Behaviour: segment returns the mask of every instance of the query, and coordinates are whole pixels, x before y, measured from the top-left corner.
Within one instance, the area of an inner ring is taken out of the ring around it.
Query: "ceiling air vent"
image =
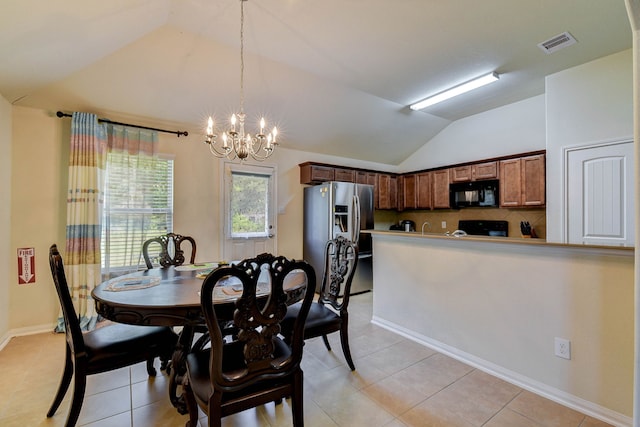
[[[538,44],[538,47],[546,53],[549,54],[574,44],[578,41],[568,32],[564,32],[548,40]]]

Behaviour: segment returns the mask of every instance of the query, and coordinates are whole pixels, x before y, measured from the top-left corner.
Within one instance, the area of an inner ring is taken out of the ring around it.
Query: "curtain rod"
[[[188,136],[188,131],[172,131],[155,128],[149,127],[118,122],[112,121],[108,119],[98,118],[98,121],[112,124],[133,127],[137,128],[150,130],[167,133],[176,134],[178,138],[183,135],[184,136]],[[72,117],[72,115],[64,113],[60,111],[57,111],[56,116],[60,118],[67,117]]]

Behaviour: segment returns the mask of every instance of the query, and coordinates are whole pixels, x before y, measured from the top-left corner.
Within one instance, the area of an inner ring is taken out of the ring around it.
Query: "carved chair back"
[[[315,284],[315,273],[312,267],[304,261],[297,261],[269,254],[261,254],[255,258],[247,259],[235,265],[219,268],[211,272],[204,280],[201,292],[201,301],[211,340],[210,371],[213,385],[216,390],[223,391],[239,390],[262,379],[274,379],[293,374],[299,367],[302,356],[304,333],[304,323],[314,296]],[[233,277],[242,282],[242,294],[235,303],[234,324],[238,330],[237,339],[229,343],[224,341],[225,335],[219,323],[212,303],[214,288]],[[286,344],[278,337],[281,322],[287,311],[287,296],[283,287],[288,274],[297,273],[301,270],[306,276],[306,286],[300,314],[294,327],[291,341]],[[262,295],[268,291],[266,301]],[[260,282],[268,277],[268,283]]]
[[[340,236],[327,242],[325,250],[325,261],[322,286],[318,300],[319,304],[328,304],[340,313],[346,312],[348,307],[350,290],[353,277],[357,266],[358,258],[358,252],[356,244],[343,237]]]
[[[151,249],[159,245],[159,252],[157,257],[158,263],[161,267],[167,267],[172,265],[177,266],[184,264],[185,260],[184,250],[180,247],[184,241],[188,241],[191,245],[191,250],[190,263],[194,264],[196,253],[196,241],[191,237],[173,233],[168,234],[152,238],[144,242],[142,250],[147,269],[154,268],[154,260],[152,257]]]

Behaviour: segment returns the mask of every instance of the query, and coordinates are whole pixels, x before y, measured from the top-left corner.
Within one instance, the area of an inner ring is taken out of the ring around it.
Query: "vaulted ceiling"
[[[249,122],[263,114],[278,125],[284,147],[397,165],[454,120],[544,93],[544,76],[632,47],[632,37],[624,0],[283,0],[247,0],[245,4],[245,109]],[[221,123],[239,106],[240,0],[68,0],[62,1],[4,0],[0,14],[0,95],[15,105],[66,111],[91,111],[150,122],[184,126],[193,134],[203,131],[208,114]],[[498,82],[421,111],[410,111],[408,104],[493,70],[502,75]],[[579,42],[552,54],[545,54],[537,45],[567,30]]]

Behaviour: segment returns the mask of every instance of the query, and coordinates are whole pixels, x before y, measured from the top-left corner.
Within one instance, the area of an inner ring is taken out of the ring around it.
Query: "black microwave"
[[[450,204],[451,208],[456,209],[467,207],[499,207],[499,180],[486,180],[484,181],[478,181],[459,183],[454,183],[450,184]]]

